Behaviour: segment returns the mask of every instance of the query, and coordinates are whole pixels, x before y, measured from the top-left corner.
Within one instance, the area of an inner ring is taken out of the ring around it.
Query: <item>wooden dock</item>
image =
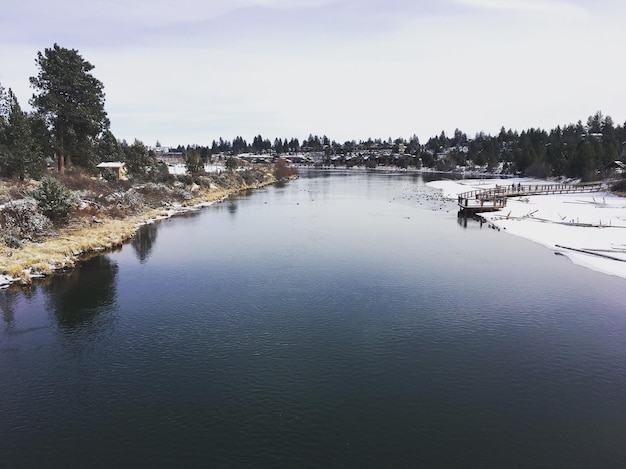
[[[524,197],[536,195],[601,192],[610,190],[609,183],[595,183],[593,184],[524,184],[498,185],[494,188],[470,191],[462,193],[458,195],[458,204],[461,212],[470,213],[475,213],[493,211],[499,210],[505,207],[509,197]]]

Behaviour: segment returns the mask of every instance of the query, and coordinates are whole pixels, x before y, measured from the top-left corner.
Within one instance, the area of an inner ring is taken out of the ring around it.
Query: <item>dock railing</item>
[[[536,195],[562,194],[569,193],[583,193],[608,191],[610,187],[608,183],[594,183],[592,184],[523,184],[497,185],[493,188],[476,190],[466,192],[458,194],[458,204],[461,210],[474,211],[489,211],[498,210],[505,207],[507,198],[512,197],[520,197]]]

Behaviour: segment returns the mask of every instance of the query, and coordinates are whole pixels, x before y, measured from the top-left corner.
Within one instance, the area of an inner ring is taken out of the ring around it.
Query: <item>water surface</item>
[[[454,205],[425,186],[421,174],[346,172],[305,172],[299,180],[238,196],[203,210],[142,228],[135,239],[119,251],[93,258],[69,274],[52,278],[25,291],[14,288],[0,291],[2,318],[0,337],[0,449],[5,467],[584,467],[623,467],[626,462],[626,294],[623,280],[586,270],[542,247],[472,221],[458,220]]]

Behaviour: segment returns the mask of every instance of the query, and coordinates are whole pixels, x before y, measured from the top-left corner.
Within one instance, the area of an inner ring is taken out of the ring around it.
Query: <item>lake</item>
[[[120,250],[87,260],[74,271],[35,283],[30,289],[0,289],[0,467],[343,467],[624,467],[626,463],[626,290],[624,280],[584,269],[536,244],[458,217],[455,205],[424,184],[435,176],[407,173],[304,170],[298,180],[232,197],[210,207],[140,228],[137,237]]]

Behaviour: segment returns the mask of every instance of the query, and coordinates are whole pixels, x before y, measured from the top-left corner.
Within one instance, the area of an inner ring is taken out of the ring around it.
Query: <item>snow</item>
[[[187,174],[187,168],[185,164],[179,164],[168,164],[168,173],[175,175],[183,175]],[[226,170],[222,163],[211,163],[209,164],[205,164],[205,172],[210,173],[218,173]]]
[[[482,213],[480,216],[498,228],[510,234],[531,240],[567,257],[575,264],[611,275],[626,278],[626,198],[619,197],[609,192],[527,196],[509,198],[506,207],[499,211]],[[429,182],[428,185],[441,191],[446,198],[456,199],[459,193],[515,183],[530,184],[539,184],[543,182],[529,179],[503,180],[462,180],[458,181],[446,180]]]
[[[0,289],[3,289],[8,287],[14,279],[8,275],[2,274],[0,274]]]

